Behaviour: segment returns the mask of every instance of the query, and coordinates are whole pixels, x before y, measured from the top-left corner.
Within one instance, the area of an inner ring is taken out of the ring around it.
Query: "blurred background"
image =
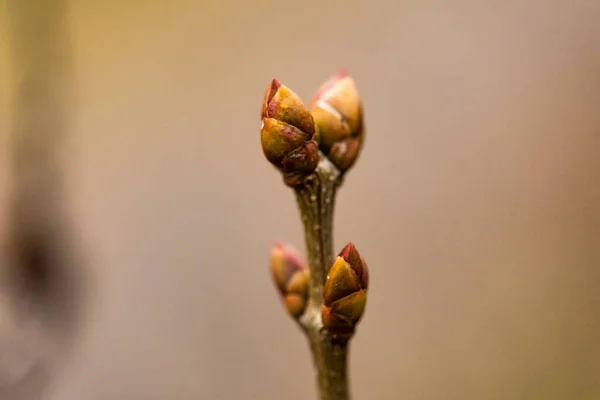
[[[367,312],[352,343],[350,369],[353,398],[385,400],[492,399],[600,399],[600,63],[599,1],[351,1],[255,2],[197,1],[107,1],[68,1],[61,12],[65,22],[59,59],[64,76],[48,97],[64,106],[65,201],[89,283],[88,295],[70,351],[58,352],[59,370],[46,386],[44,398],[57,400],[270,399],[303,400],[317,398],[308,343],[280,306],[268,269],[268,254],[275,240],[286,240],[303,249],[303,236],[293,194],[261,153],[259,110],[267,84],[274,76],[307,100],[324,80],[344,66],[355,79],[364,102],[367,133],[362,155],[338,194],[335,224],[335,249],[352,240],[370,264],[371,280]],[[19,82],[28,70],[17,54],[40,54],[26,59],[33,65],[54,65],[44,33],[24,46],[15,32],[27,23],[27,8],[15,12],[14,1],[0,0],[0,238],[11,239],[6,223],[11,190],[8,144],[18,115]],[[48,79],[59,73],[48,67]]]

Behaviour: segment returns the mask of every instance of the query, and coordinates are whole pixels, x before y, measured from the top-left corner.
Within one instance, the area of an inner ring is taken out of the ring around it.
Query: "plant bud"
[[[271,255],[271,272],[275,283],[283,299],[284,304],[289,313],[296,319],[304,312],[308,298],[308,270],[306,262],[302,256],[291,246],[277,243],[272,250]]]
[[[355,327],[364,313],[368,284],[368,272],[367,265],[352,243],[349,243],[340,253],[333,263],[326,280],[323,291],[322,319],[324,327],[328,330],[334,339],[342,341],[348,341],[354,332]]]
[[[349,169],[355,162],[362,146],[364,136],[362,104],[353,79],[345,71],[341,71],[325,82],[317,92],[311,106],[311,112],[317,126],[319,143],[319,147],[328,158],[343,172]]]
[[[274,79],[267,89],[263,103],[261,116],[262,120],[261,133],[261,140],[263,151],[268,161],[284,173],[286,183],[292,186],[300,182],[302,178],[312,173],[315,169],[319,160],[318,146],[314,140],[316,130],[314,120],[312,116],[298,96],[288,88]]]

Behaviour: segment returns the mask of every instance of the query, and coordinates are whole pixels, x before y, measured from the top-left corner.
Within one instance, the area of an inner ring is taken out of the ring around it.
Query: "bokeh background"
[[[259,109],[267,83],[274,76],[308,100],[322,81],[345,66],[356,80],[365,105],[367,137],[363,153],[339,193],[335,224],[336,250],[352,239],[369,263],[372,279],[367,311],[352,345],[350,372],[354,398],[379,400],[498,399],[600,399],[600,82],[600,3],[595,0],[559,1],[265,1],[108,1],[69,1],[66,8],[70,47],[68,90],[55,95],[68,97],[67,195],[89,274],[91,300],[81,318],[78,339],[46,393],[49,400],[270,399],[303,400],[317,397],[306,340],[280,307],[267,267],[270,247],[278,239],[303,247],[303,237],[293,195],[260,152]],[[8,3],[2,0],[0,11],[0,200],[5,204],[10,196],[7,156],[20,68],[13,68]]]

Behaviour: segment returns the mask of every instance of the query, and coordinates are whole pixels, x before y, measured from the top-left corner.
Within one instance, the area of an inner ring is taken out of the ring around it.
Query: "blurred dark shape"
[[[3,247],[0,292],[4,295],[0,302],[0,322],[3,328],[0,332],[0,399],[14,400],[39,399],[52,374],[67,355],[73,341],[82,300],[81,285],[81,267],[68,225],[64,196],[61,152],[67,132],[67,119],[69,84],[69,42],[67,32],[65,1],[11,0],[8,9],[10,18],[13,76],[19,79],[13,93],[16,106],[14,124],[11,131],[12,153],[12,182],[8,223],[7,245]]]

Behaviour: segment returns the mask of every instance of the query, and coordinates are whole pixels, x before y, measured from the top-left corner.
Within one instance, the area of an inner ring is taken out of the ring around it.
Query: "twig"
[[[367,265],[351,242],[333,259],[333,221],[336,189],[341,185],[344,174],[356,161],[363,142],[362,106],[353,81],[342,71],[325,83],[319,91],[309,112],[295,93],[275,80],[268,87],[263,104],[262,114],[261,141],[265,157],[283,173],[285,184],[294,188],[304,228],[308,262],[291,247],[277,243],[271,254],[271,268],[274,279],[290,315],[297,320],[308,338],[317,375],[320,400],[350,400],[350,395],[347,371],[348,343],[365,308],[368,282]]]
[[[349,400],[349,393],[346,368],[347,361],[347,345],[334,343],[331,336],[323,329],[323,323],[321,315],[321,306],[323,302],[323,288],[326,277],[333,260],[333,237],[332,233],[336,190],[342,181],[340,171],[322,155],[320,161],[313,175],[307,178],[302,186],[295,189],[299,208],[304,227],[309,269],[310,270],[309,299],[306,310],[299,321],[306,333],[309,340],[317,373],[317,379],[321,400]]]

